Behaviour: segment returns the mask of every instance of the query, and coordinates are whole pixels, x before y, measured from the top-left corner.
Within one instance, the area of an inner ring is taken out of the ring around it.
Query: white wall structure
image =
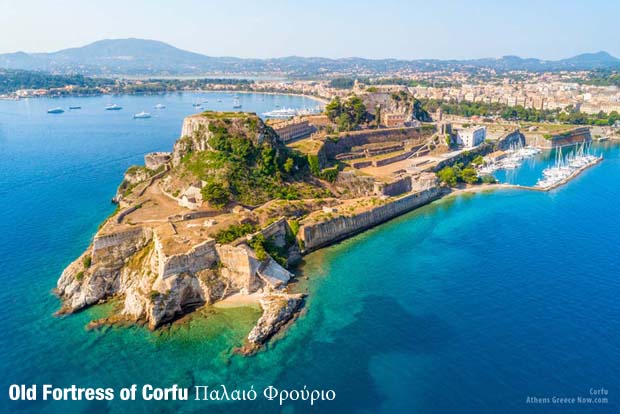
[[[483,142],[486,138],[486,127],[483,126],[466,129],[462,129],[457,131],[457,142],[467,148],[472,148],[478,145]]]

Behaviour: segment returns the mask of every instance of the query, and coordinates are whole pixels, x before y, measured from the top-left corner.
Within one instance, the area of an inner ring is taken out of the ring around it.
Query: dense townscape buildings
[[[372,88],[387,92],[407,91],[419,99],[431,99],[440,101],[496,103],[511,106],[520,106],[542,110],[564,109],[570,107],[588,114],[620,112],[620,88],[614,85],[608,86],[591,85],[587,81],[589,72],[561,72],[539,73],[520,71],[497,74],[483,71],[478,73],[444,72],[391,73],[373,77],[364,78],[350,88],[333,87],[335,77],[320,79],[276,79],[258,80],[242,84],[208,83],[207,90],[246,90],[258,92],[271,92],[304,94],[327,99],[337,96],[345,97],[353,90],[359,92],[366,88]],[[82,89],[69,85],[60,88],[36,89],[22,89],[1,95],[2,98],[20,98],[51,95],[81,94]],[[125,80],[124,87],[139,91],[146,85],[151,86],[157,92],[157,81],[133,80]],[[107,85],[98,87],[100,93],[118,92]],[[180,86],[182,90],[196,89],[192,84]],[[161,85],[164,92],[167,85]],[[399,119],[392,122],[399,123]]]

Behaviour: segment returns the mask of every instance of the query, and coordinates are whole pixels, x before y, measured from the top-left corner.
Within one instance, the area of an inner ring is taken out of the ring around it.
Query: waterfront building
[[[457,131],[457,142],[467,148],[472,148],[478,145],[483,142],[486,138],[486,127],[480,126],[481,127],[476,127],[464,129]]]
[[[281,121],[277,123],[273,124],[273,128],[283,142],[287,142],[298,139],[304,138],[309,136],[316,131],[315,127],[309,124],[308,120],[302,119],[293,119],[289,121]]]

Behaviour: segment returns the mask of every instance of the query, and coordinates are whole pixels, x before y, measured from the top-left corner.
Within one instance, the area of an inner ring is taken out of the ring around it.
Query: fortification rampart
[[[432,135],[434,129],[422,127],[405,127],[401,128],[389,128],[347,132],[339,135],[337,139],[326,139],[321,151],[327,158],[334,159],[337,154],[350,152],[353,147],[370,144],[396,141],[401,142],[406,140],[421,141]]]
[[[445,193],[445,189],[438,187],[435,187],[415,193],[410,194],[371,209],[362,213],[351,216],[339,216],[329,220],[314,224],[304,224],[300,229],[298,237],[302,242],[304,253],[317,249],[344,239],[371,227],[375,226],[432,201],[438,198]]]

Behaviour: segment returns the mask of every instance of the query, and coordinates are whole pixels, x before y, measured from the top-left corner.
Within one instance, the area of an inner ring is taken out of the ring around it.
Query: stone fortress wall
[[[496,149],[504,151],[510,149],[511,146],[516,146],[520,145],[525,146],[526,142],[525,136],[521,133],[519,129],[515,129],[515,130],[503,135],[497,141],[496,145]]]
[[[394,141],[419,140],[421,141],[431,136],[435,129],[427,129],[423,127],[405,127],[401,128],[396,128],[374,129],[348,132],[340,136],[336,139],[326,139],[322,148],[321,152],[325,157],[333,159],[336,155],[350,151],[352,147],[361,146],[369,144],[390,142]]]
[[[303,254],[344,239],[362,231],[375,226],[437,199],[444,195],[447,190],[439,187],[434,187],[416,193],[410,194],[350,217],[344,216],[339,216],[329,220],[314,224],[303,224],[297,237],[302,241]]]
[[[528,146],[529,145],[537,146],[544,149],[550,149],[573,145],[584,142],[591,142],[592,139],[589,127],[579,127],[568,131],[553,135],[550,137],[540,133],[528,133],[525,135]]]

